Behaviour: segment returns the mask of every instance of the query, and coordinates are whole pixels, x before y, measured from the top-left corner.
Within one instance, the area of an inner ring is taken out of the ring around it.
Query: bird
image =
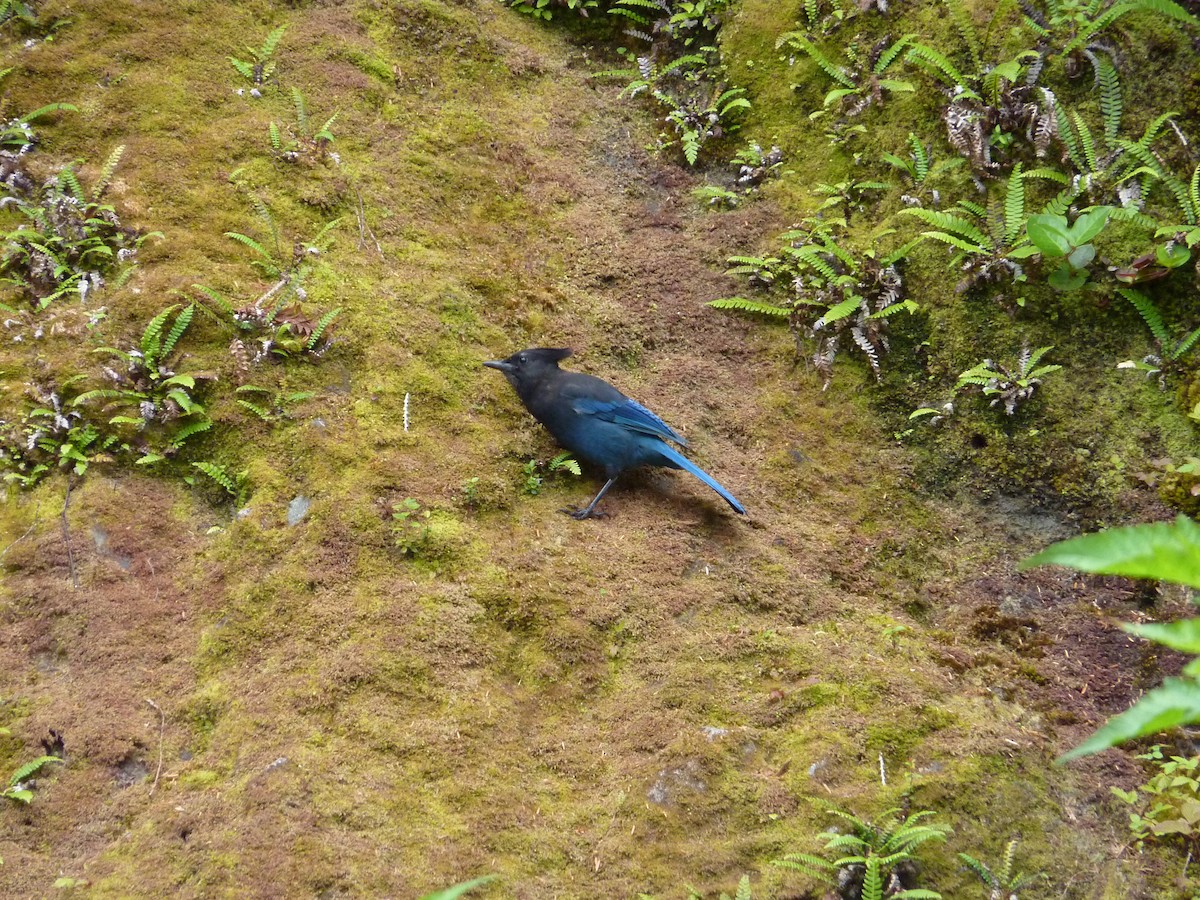
[[[482,365],[500,371],[515,390],[523,405],[551,434],[562,447],[603,470],[607,480],[592,501],[582,509],[562,510],[578,520],[601,515],[595,508],[623,471],[645,465],[682,469],[698,478],[721,496],[738,514],[746,514],[744,506],[724,487],[667,442],[684,446],[688,443],[663,420],[604,380],[587,374],[559,369],[559,362],[573,354],[570,348],[531,348],[517,352],[506,359],[486,361]]]

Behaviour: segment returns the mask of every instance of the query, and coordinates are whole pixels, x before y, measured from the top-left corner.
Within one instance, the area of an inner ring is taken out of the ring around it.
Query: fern
[[[1005,203],[1005,218],[1003,232],[1006,244],[1013,245],[1025,225],[1025,195],[1021,163],[1016,163],[1008,182]]]
[[[231,495],[236,497],[239,492],[238,487],[233,477],[229,475],[225,467],[209,462],[193,462],[192,466],[207,476]]]
[[[979,95],[971,89],[967,80],[943,54],[932,48],[922,44],[915,44],[910,47],[906,56],[906,60],[928,70],[933,70],[935,74],[940,74],[954,87],[958,88],[962,97],[974,99],[979,99]]]
[[[340,307],[328,312],[318,321],[304,347],[305,351],[311,351],[316,347],[324,333],[332,322],[341,311]]]
[[[119,145],[111,153],[102,167],[97,181],[93,191],[93,202],[98,201],[108,188],[116,168],[120,161],[126,149],[125,145]]]
[[[965,7],[962,0],[944,0],[951,20],[963,39],[968,49],[971,59],[973,69],[976,73],[982,70],[982,49],[980,41],[971,19],[970,13]]]
[[[228,299],[215,290],[206,286],[198,284],[194,284],[190,287],[198,291],[214,303],[218,311],[222,313],[229,318],[233,318],[235,311],[233,306]]]
[[[277,124],[273,121],[269,123],[269,130],[270,142],[273,150],[278,153],[282,148],[282,142],[280,133]]]
[[[1170,335],[1159,312],[1151,300],[1145,295],[1135,289],[1124,287],[1118,287],[1116,292],[1126,298],[1135,308],[1146,323],[1155,339],[1159,344],[1164,346],[1170,341]]]
[[[177,316],[173,326],[166,339],[159,354],[163,359],[169,355],[192,321],[196,306],[192,304],[187,307]]]
[[[303,135],[307,135],[308,131],[307,125],[308,121],[308,116],[306,104],[302,94],[297,88],[292,87],[291,92],[297,120],[298,130]]]
[[[160,355],[162,332],[169,317],[178,307],[177,303],[166,308],[156,315],[147,325],[140,342],[140,349],[149,364],[151,360],[156,360]]]
[[[914,216],[937,228],[941,232],[946,232],[971,241],[979,248],[990,249],[992,245],[992,241],[970,222],[944,212],[922,208],[902,209],[901,214]],[[931,236],[939,232],[925,234]],[[939,236],[939,240],[945,239]]]
[[[909,137],[909,141],[912,151],[917,183],[923,183],[927,177],[929,172],[930,162],[929,154],[916,135],[910,132]]]
[[[1122,92],[1116,68],[1106,56],[1098,56],[1096,73],[1100,91],[1100,106],[1102,114],[1105,138],[1110,144],[1115,141],[1119,130],[1122,113]]]
[[[264,62],[273,55],[276,48],[279,42],[287,28],[286,24],[279,26],[271,32],[270,32],[256,56],[260,63]]]
[[[1091,173],[1095,172],[1099,169],[1097,158],[1094,139],[1089,127],[1076,110],[1071,112],[1079,138],[1083,162],[1087,164],[1083,171]]]
[[[60,763],[64,761],[59,757],[46,755],[37,758],[26,763],[17,769],[10,778],[9,786],[13,787],[25,781],[34,775],[47,765],[51,763]]]
[[[803,51],[832,79],[846,88],[855,89],[856,85],[847,73],[833,63],[814,45],[805,37],[797,32],[792,32],[783,35],[777,42],[777,47],[786,43]]]
[[[171,441],[171,446],[176,449],[180,447],[186,440],[196,434],[208,431],[212,426],[212,422],[207,419],[197,421],[188,423],[182,426],[172,434]]]
[[[738,297],[731,297],[708,301],[706,305],[716,309],[733,310],[783,318],[789,317],[791,311],[787,308],[759,301]]]
[[[73,168],[73,164],[64,168],[59,174],[58,179],[60,184],[73,195],[73,197],[81,203],[86,203],[86,195]]]
[[[914,32],[904,35],[881,53],[872,71],[876,75],[882,74],[903,50],[913,43],[917,36]]]

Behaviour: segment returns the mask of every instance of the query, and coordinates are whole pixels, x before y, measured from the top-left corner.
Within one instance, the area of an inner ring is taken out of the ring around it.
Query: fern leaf
[[[265,260],[275,265],[272,255],[257,241],[244,234],[233,232],[226,232],[225,236],[237,241],[248,247],[257,253]]]
[[[64,168],[59,174],[58,179],[61,185],[69,191],[72,196],[82,203],[86,201],[86,196],[75,172],[74,173],[73,164]]]
[[[312,351],[318,344],[321,338],[329,326],[341,311],[340,306],[326,313],[317,323],[304,347],[305,351]]]
[[[917,36],[914,32],[904,35],[884,51],[880,55],[873,69],[874,75],[881,75],[891,64],[901,52],[914,42]]]
[[[708,301],[706,305],[716,309],[731,310],[784,318],[788,317],[791,311],[786,308],[763,302],[739,297],[731,297]]]
[[[1197,165],[1192,175],[1189,185],[1188,197],[1190,201],[1190,209],[1184,210],[1187,223],[1193,225],[1200,224],[1200,165]]]
[[[125,145],[119,145],[111,153],[102,167],[97,181],[93,191],[93,200],[98,201],[106,190],[110,183],[116,168],[120,161],[126,149]]]
[[[243,399],[237,399],[236,403],[256,415],[265,422],[270,422],[271,418],[270,413],[262,407]]]
[[[234,480],[227,472],[225,467],[209,462],[193,462],[192,466],[206,475],[230,494],[236,496],[238,492]]]
[[[161,345],[162,332],[167,320],[178,307],[177,303],[166,308],[156,315],[147,325],[140,342],[140,349],[146,358],[148,365],[153,360],[158,358]]]
[[[307,125],[308,117],[306,104],[303,96],[299,90],[293,86],[291,92],[299,130],[302,135],[307,135],[308,131]]]
[[[232,319],[235,311],[231,303],[225,297],[215,290],[206,286],[198,284],[194,284],[190,287],[198,291],[214,303],[218,311]]]
[[[9,786],[14,787],[18,784],[27,780],[47,765],[51,763],[62,763],[64,760],[59,757],[46,755],[37,758],[26,763],[20,767],[14,772],[9,781]]]
[[[1174,349],[1170,354],[1171,358],[1177,360],[1190,351],[1200,340],[1200,328],[1197,328],[1184,338]]]
[[[226,58],[242,76],[248,80],[254,81],[254,70],[251,64],[230,56]]]
[[[1116,292],[1126,298],[1135,308],[1146,323],[1155,339],[1161,345],[1165,345],[1169,341],[1170,336],[1161,315],[1149,297],[1134,289],[1125,287],[1118,287]]]
[[[1159,136],[1166,125],[1170,120],[1179,116],[1178,112],[1171,111],[1159,115],[1148,124],[1142,136],[1137,143],[1140,148],[1147,150]]]
[[[190,324],[195,313],[195,304],[190,304],[176,318],[172,328],[163,344],[160,355],[163,359],[169,355]]]
[[[912,153],[917,183],[923,183],[929,174],[930,162],[929,153],[916,135],[910,132],[909,137],[909,143],[912,149]]]
[[[37,119],[54,112],[62,111],[67,112],[79,112],[79,108],[69,103],[55,102],[41,107],[31,112],[19,117],[18,121],[27,124],[31,123]]]
[[[1022,163],[1016,163],[1008,182],[1005,203],[1004,239],[1006,244],[1011,245],[1023,229],[1025,222],[1025,193],[1022,172]]]
[[[909,49],[906,55],[906,60],[927,70],[933,71],[935,75],[940,75],[954,87],[959,88],[961,92],[960,96],[978,99],[978,94],[971,90],[965,78],[949,60],[941,52],[922,44],[913,44]]]
[[[973,242],[977,248],[991,248],[992,241],[970,222],[948,213],[922,208],[912,208],[899,211],[903,215],[912,215],[933,226],[940,231],[950,233]]]
[[[267,60],[274,52],[279,42],[287,28],[286,24],[279,26],[269,34],[257,54],[259,63]]]
[[[208,431],[212,426],[211,420],[204,419],[193,422],[184,425],[175,432],[172,436],[171,443],[172,447],[177,448],[182,445],[184,441],[196,434]]]
[[[277,153],[281,151],[282,142],[280,133],[277,124],[273,121],[269,123],[269,137],[272,148]]]
[[[1062,105],[1055,103],[1054,108],[1054,114],[1056,122],[1056,131],[1066,150],[1068,157],[1079,171],[1086,171],[1086,161],[1082,154],[1081,149],[1067,112]]]
[[[830,78],[847,88],[853,89],[857,86],[846,73],[832,62],[814,45],[805,37],[796,32],[783,35],[777,42],[777,46],[786,43],[801,50],[813,60]]]
[[[949,17],[960,34],[968,49],[974,71],[979,72],[982,68],[982,50],[980,41],[968,11],[961,0],[945,0],[945,4],[949,13]]]
[[[1089,128],[1077,111],[1072,111],[1071,115],[1075,123],[1080,143],[1083,161],[1086,165],[1085,173],[1094,173],[1099,169],[1098,165],[1094,139]]]
[[[1035,179],[1052,181],[1061,184],[1065,185],[1070,183],[1070,177],[1056,169],[1045,167],[1039,167],[1022,173],[1022,179]]]
[[[1102,114],[1105,139],[1110,143],[1116,140],[1122,115],[1122,92],[1116,68],[1108,57],[1097,55],[1097,77],[1100,89],[1100,106]]]

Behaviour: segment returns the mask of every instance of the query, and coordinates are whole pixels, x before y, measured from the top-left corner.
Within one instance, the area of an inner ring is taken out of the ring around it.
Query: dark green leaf
[[[1082,536],[1052,545],[1042,552],[1023,561],[1019,567],[1023,569],[1045,564],[1063,565],[1098,574],[1112,574],[1177,582],[1200,590],[1200,525],[1181,514],[1174,523],[1156,523],[1113,529]]]

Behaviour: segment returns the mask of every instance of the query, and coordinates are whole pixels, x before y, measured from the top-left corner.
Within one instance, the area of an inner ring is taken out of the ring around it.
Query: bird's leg
[[[595,513],[594,510],[596,506],[619,476],[615,475],[608,480],[588,506],[583,509],[572,509],[568,508],[561,511],[578,520],[605,515],[604,513]]]

